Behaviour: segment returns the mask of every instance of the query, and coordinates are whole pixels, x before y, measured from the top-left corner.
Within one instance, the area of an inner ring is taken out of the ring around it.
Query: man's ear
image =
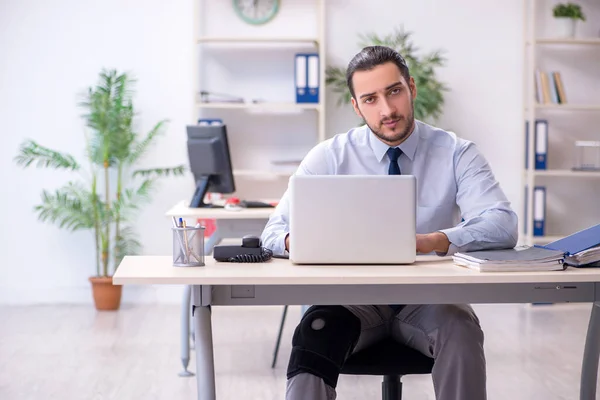
[[[352,97],[351,100],[352,105],[355,112],[360,118],[364,118],[363,117],[358,107],[357,101],[356,101],[354,97]]]
[[[417,96],[417,88],[413,77],[411,75],[409,85],[413,101]]]

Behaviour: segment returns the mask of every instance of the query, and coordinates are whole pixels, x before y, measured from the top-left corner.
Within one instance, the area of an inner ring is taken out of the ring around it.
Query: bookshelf
[[[600,97],[580,96],[590,88],[579,82],[581,78],[597,84],[600,80],[600,70],[587,66],[585,61],[593,57],[600,57],[600,37],[594,37],[591,29],[583,33],[580,28],[575,38],[554,37],[552,30],[552,8],[557,2],[541,0],[524,0],[524,38],[523,42],[524,58],[524,109],[525,133],[524,138],[526,159],[522,177],[524,222],[520,224],[520,236],[523,244],[529,245],[549,243],[573,232],[573,224],[563,230],[568,214],[582,216],[593,211],[594,203],[590,198],[590,210],[577,207],[573,210],[567,209],[557,216],[556,209],[572,206],[568,202],[556,200],[557,192],[565,193],[569,190],[574,198],[581,189],[600,188],[600,170],[583,171],[571,169],[574,164],[574,141],[582,140],[579,136],[585,130],[586,140],[600,140],[600,130],[596,122],[600,122]],[[545,148],[546,160],[543,167],[536,168],[536,120],[546,121],[547,137]],[[534,187],[543,187],[545,191],[543,209],[544,233],[533,233],[536,216]],[[600,15],[600,4],[585,3],[584,11],[588,17],[587,23],[600,29],[600,23],[595,16]],[[582,121],[588,121],[585,128],[571,128]],[[539,76],[539,71],[546,72],[546,83]],[[548,220],[553,220],[554,229],[548,230]],[[571,68],[566,79],[563,69]],[[582,229],[598,221],[590,220]],[[561,77],[557,78],[551,72],[559,72]],[[549,197],[558,204],[549,203]],[[563,86],[561,95],[559,85]]]
[[[237,188],[244,187],[244,181],[251,181],[253,186],[259,180],[270,186],[275,180],[284,184],[293,172],[292,166],[285,168],[275,168],[272,158],[283,155],[291,149],[290,158],[298,159],[300,153],[305,153],[318,143],[325,140],[325,49],[325,0],[294,0],[282,2],[277,16],[271,21],[263,25],[251,25],[241,20],[235,13],[230,2],[208,2],[204,0],[194,0],[193,46],[195,56],[193,74],[193,111],[191,123],[195,124],[201,118],[220,118],[227,126],[230,149]],[[317,103],[297,103],[295,97],[294,70],[296,53],[317,53],[319,57],[319,99]],[[226,94],[244,99],[241,101],[223,101],[216,96],[210,101],[200,95],[201,91]],[[246,193],[235,195],[245,197]]]

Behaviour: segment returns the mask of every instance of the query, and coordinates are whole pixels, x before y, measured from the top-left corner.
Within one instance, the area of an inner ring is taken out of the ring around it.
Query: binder
[[[555,72],[550,72],[548,77],[550,89],[550,93],[552,101],[555,104],[560,104],[559,95],[557,86],[556,81],[554,77]]]
[[[532,247],[528,246],[520,246],[512,249],[488,250],[465,252],[457,252],[452,257],[455,264],[482,272],[505,272],[542,271],[565,270],[564,260],[565,258],[563,251],[559,251],[547,249],[536,246]]]
[[[296,99],[296,103],[303,103],[307,101],[307,56],[304,54],[296,54],[295,61],[295,77]]]
[[[543,170],[547,169],[547,159],[548,137],[548,120],[543,120],[537,119],[535,122],[535,170]]]
[[[295,57],[295,77],[296,99],[296,103],[319,103],[320,79],[319,55],[315,53],[298,53]]]
[[[312,103],[319,103],[319,58],[318,54],[308,55],[308,78],[307,76],[308,84],[308,101]]]
[[[528,163],[529,157],[528,159],[529,153],[529,121],[526,120],[525,123],[525,169],[529,168],[528,167]]]
[[[546,203],[546,188],[542,186],[537,186],[534,188],[533,199],[533,236],[544,236],[545,234]]]
[[[600,224],[582,230],[563,238],[550,243],[542,247],[547,249],[564,251],[571,255],[573,255],[596,246],[600,245]]]
[[[523,232],[526,236],[527,235],[528,225],[528,185],[525,185],[525,187],[524,192],[525,190],[524,199],[524,220],[523,227],[524,225]]]
[[[199,118],[197,122],[198,125],[205,126],[218,126],[223,125],[223,123],[222,119],[214,118]]]

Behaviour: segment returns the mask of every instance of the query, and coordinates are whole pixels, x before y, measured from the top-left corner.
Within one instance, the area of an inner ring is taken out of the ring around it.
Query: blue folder
[[[296,103],[319,103],[319,53],[298,53],[295,57],[295,76],[296,98]]]
[[[600,244],[600,224],[588,228],[580,231],[540,247],[542,247],[553,250],[560,250],[572,255],[596,246]]]
[[[548,131],[548,121],[546,120],[539,119],[535,121],[535,168],[537,170],[543,170],[547,169],[547,165]]]

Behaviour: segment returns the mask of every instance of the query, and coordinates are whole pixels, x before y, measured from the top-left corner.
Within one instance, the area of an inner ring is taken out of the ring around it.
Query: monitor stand
[[[204,199],[207,192],[210,178],[210,176],[202,176],[197,182],[195,191],[189,206],[191,208],[223,208],[221,207],[210,204],[204,203]]]

